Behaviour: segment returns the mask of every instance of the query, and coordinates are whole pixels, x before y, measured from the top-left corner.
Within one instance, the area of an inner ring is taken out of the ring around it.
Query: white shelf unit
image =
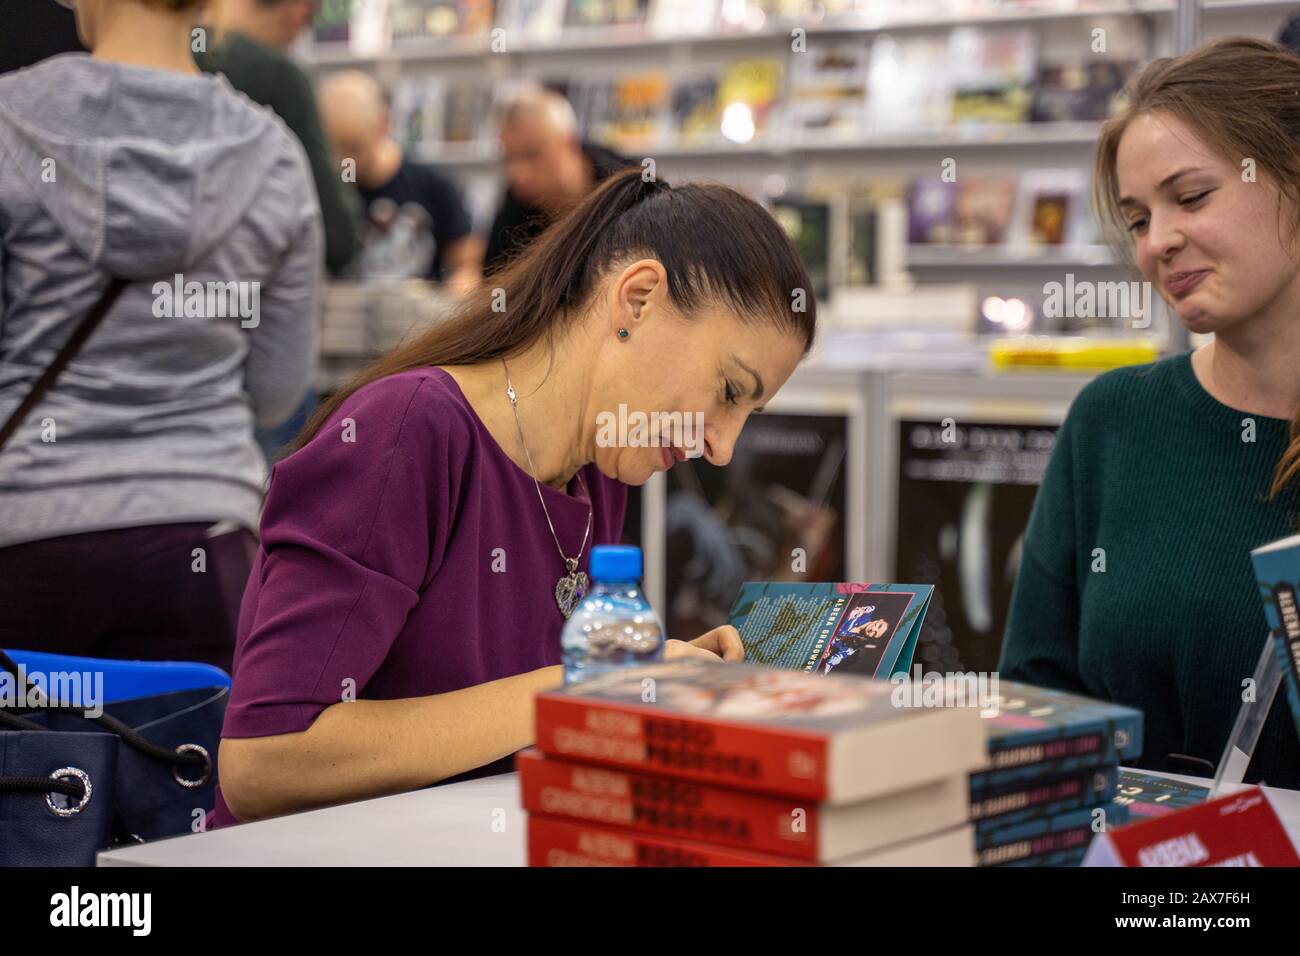
[[[591,28],[573,31],[556,41],[507,42],[505,50],[493,51],[489,37],[435,39],[398,42],[383,52],[354,54],[345,43],[305,44],[298,57],[311,66],[367,65],[382,61],[425,61],[477,59],[490,56],[556,56],[595,51],[648,51],[675,46],[691,47],[728,46],[759,42],[789,42],[791,29],[802,26],[810,37],[869,37],[883,32],[932,31],[961,26],[1021,26],[1131,15],[1154,17],[1172,15],[1178,0],[1121,0],[1073,9],[1041,9],[961,16],[899,17],[875,21],[849,15],[829,19],[803,18],[783,20],[755,31],[736,30],[704,34],[663,34],[619,28]],[[1201,0],[1200,13],[1211,21],[1243,15],[1277,17],[1296,9],[1294,0]]]

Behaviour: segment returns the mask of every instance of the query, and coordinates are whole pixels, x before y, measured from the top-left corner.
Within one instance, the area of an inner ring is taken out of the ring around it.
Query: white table
[[[526,815],[521,807],[517,774],[512,773],[317,810],[100,853],[97,862],[103,866],[520,866],[526,865]],[[1300,846],[1300,792],[1265,787],[1292,839]],[[1210,781],[1165,773],[1171,778],[1206,786]]]
[[[517,774],[511,773],[379,798],[101,852],[98,857],[98,866],[526,866],[526,815],[521,807]]]

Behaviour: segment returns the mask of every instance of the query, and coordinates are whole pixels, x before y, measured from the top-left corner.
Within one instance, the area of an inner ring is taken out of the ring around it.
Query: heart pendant
[[[562,577],[558,580],[555,589],[555,596],[558,607],[565,618],[569,618],[574,608],[586,594],[588,587],[588,575],[583,572],[575,572]]]

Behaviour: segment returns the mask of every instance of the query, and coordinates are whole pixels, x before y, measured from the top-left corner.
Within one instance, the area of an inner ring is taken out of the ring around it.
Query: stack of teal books
[[[1121,762],[1138,758],[1142,750],[1143,717],[1140,711],[1074,694],[1000,680],[996,705],[984,711],[989,764],[970,776],[970,816],[976,832],[977,863],[981,866],[1078,866],[1095,834],[1130,821],[1130,806],[1118,800]]]

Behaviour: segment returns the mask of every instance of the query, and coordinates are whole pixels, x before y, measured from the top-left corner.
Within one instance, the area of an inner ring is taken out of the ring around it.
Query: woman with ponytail
[[[300,438],[295,452],[273,468],[262,521],[260,548],[242,607],[230,702],[221,751],[216,825],[417,788],[472,771],[508,769],[508,757],[533,741],[532,696],[561,684],[560,634],[565,618],[555,589],[573,561],[585,570],[592,545],[614,543],[621,533],[626,490],[691,455],[725,466],[747,417],[780,388],[813,342],[815,319],[810,280],[785,234],[762,207],[724,186],[643,182],[640,169],[616,175],[530,245],[453,317],[385,357],[323,404]],[[619,447],[600,424],[621,412],[681,412],[704,425],[696,448],[667,433]],[[668,641],[665,656],[743,659],[738,633],[725,626],[688,642]]]
[[[1029,525],[1000,668],[1003,677],[1074,690],[1135,707],[1145,712],[1144,767],[1213,774],[1268,632],[1248,552],[1300,528],[1300,59],[1272,42],[1225,38],[1176,59],[1155,60],[1134,82],[1127,107],[1103,129],[1096,156],[1093,186],[1101,220],[1123,238],[1116,242],[1191,331],[1215,336],[1195,352],[1104,374],[1080,393],[1063,427]],[[1281,699],[1269,716],[1245,779],[1300,788],[1300,745]]]

